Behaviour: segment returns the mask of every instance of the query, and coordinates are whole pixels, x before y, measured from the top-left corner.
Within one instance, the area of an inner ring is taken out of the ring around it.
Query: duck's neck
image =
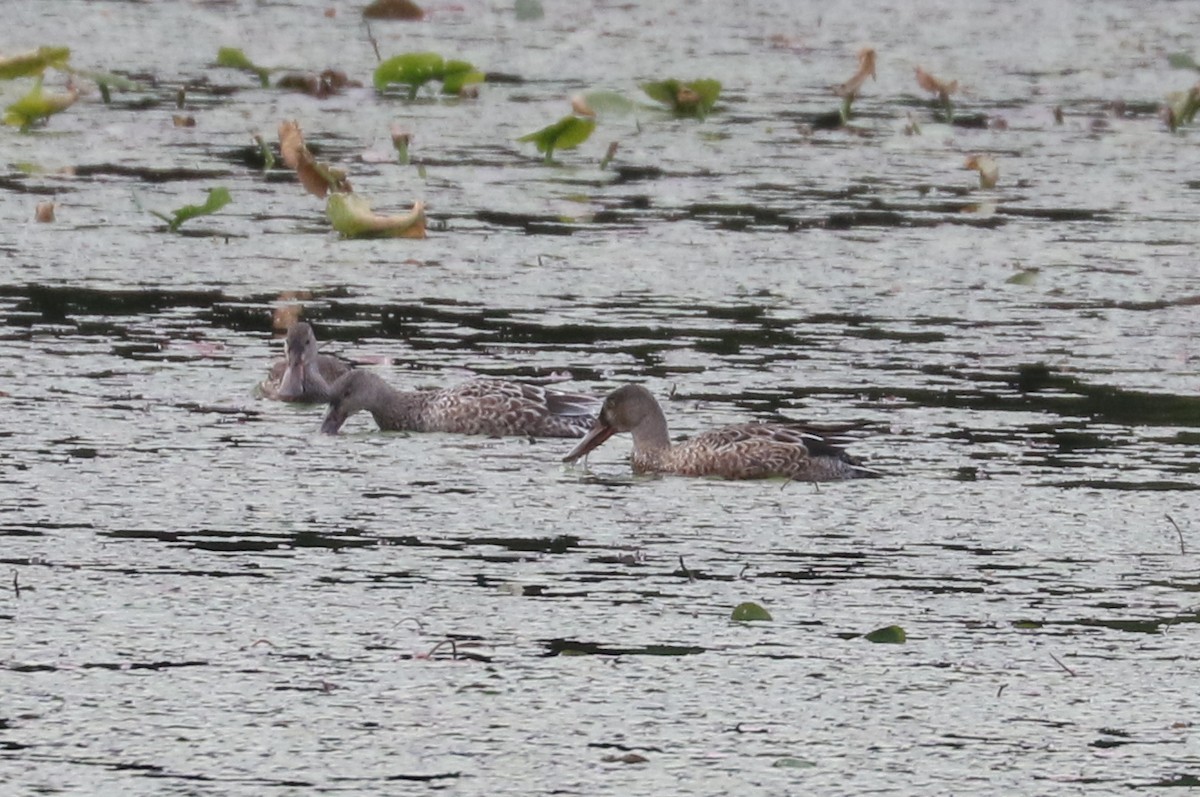
[[[635,456],[663,456],[670,450],[671,446],[666,419],[660,407],[655,402],[638,425],[631,430],[634,443]]]
[[[381,383],[374,392],[369,403],[365,408],[370,411],[380,429],[399,431],[428,431],[426,411],[432,392],[425,391],[407,392],[397,390]]]

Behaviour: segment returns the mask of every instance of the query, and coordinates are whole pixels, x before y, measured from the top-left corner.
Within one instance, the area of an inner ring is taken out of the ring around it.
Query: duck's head
[[[289,328],[285,341],[285,355],[286,369],[280,381],[278,392],[279,397],[284,400],[293,400],[305,394],[306,373],[310,365],[315,362],[318,352],[318,344],[311,326],[304,322],[297,322]]]
[[[616,433],[635,431],[648,423],[657,424],[664,423],[661,410],[650,392],[639,385],[629,384],[616,389],[606,398],[594,426],[573,450],[563,458],[563,462],[574,462],[602,444]]]
[[[386,398],[389,388],[381,378],[366,370],[354,369],[339,377],[330,387],[329,407],[320,430],[326,434],[337,434],[341,427],[350,416],[362,410],[371,410],[382,400]]]

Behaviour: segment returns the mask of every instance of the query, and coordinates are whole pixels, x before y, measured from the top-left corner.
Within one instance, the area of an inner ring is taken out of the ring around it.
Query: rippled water
[[[9,3],[0,53],[66,43],[76,66],[131,74],[142,86],[105,104],[94,93],[32,134],[5,130],[0,209],[9,222],[0,255],[0,781],[15,793],[249,794],[452,790],[468,794],[1084,793],[1200,784],[1195,645],[1200,424],[1195,130],[1170,135],[1157,115],[1164,93],[1194,85],[1197,74],[1168,67],[1167,52],[1194,52],[1200,7],[1178,3],[547,4],[543,20],[518,22],[510,6],[467,2],[432,5],[427,22],[373,24],[383,54],[430,48],[505,75],[471,100],[405,99],[358,88],[325,100],[260,88],[254,78],[212,65],[219,46],[240,46],[258,63],[369,76],[376,61],[356,8],[319,3],[59,3]],[[674,434],[738,419],[785,417],[856,426],[852,451],[890,475],[867,482],[812,485],[631,477],[627,439],[613,439],[579,469],[558,464],[570,442],[382,434],[360,415],[335,439],[316,434],[322,411],[263,401],[253,390],[280,349],[272,314],[297,304],[333,351],[405,388],[449,385],[471,374],[574,377],[572,386],[601,393],[632,380],[661,396]],[[427,201],[432,225],[427,241],[340,241],[287,172],[256,169],[250,135],[296,117],[312,144],[382,210]],[[633,96],[641,79],[720,77],[723,103],[703,124],[646,111],[601,122],[595,137],[551,166],[515,138],[565,114],[570,93],[603,88]],[[821,126],[864,43],[879,51],[878,78],[862,90],[852,131]],[[212,185],[228,186],[234,203],[173,236],[143,210],[198,202]],[[911,76],[913,65],[964,83],[955,127],[937,122]],[[413,131],[415,168],[387,162],[393,121]],[[962,162],[979,151],[997,158],[1002,179],[986,192]],[[731,608],[750,599],[770,609],[773,623],[732,624]],[[870,644],[860,635],[894,623],[908,632],[905,645]],[[32,223],[35,203],[57,200],[56,223]],[[195,128],[172,126],[180,87]],[[611,140],[621,145],[610,169],[597,168]]]

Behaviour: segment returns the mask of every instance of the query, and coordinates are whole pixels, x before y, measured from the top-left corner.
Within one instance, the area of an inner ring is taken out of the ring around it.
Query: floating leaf
[[[1167,56],[1169,66],[1178,69],[1191,69],[1200,70],[1200,65],[1190,53],[1172,53]]]
[[[582,95],[583,102],[596,114],[603,116],[615,116],[626,115],[633,112],[638,106],[632,100],[616,92],[608,91],[596,91]]]
[[[835,88],[835,92],[840,96],[856,95],[867,78],[876,79],[876,54],[873,48],[862,48],[857,55],[859,66],[855,73],[849,80]]]
[[[242,70],[257,75],[263,88],[269,86],[269,80],[270,70],[255,64],[247,57],[241,49],[228,47],[223,47],[219,49],[216,62],[218,66]]]
[[[545,161],[550,163],[555,149],[568,149],[576,147],[588,139],[595,128],[597,122],[593,119],[569,115],[546,127],[516,139],[523,142],[533,142],[539,151],[545,153]]]
[[[123,76],[112,73],[99,71],[76,70],[72,69],[72,73],[89,79],[100,85],[114,88],[120,91],[135,91],[141,89],[141,84]]]
[[[56,113],[60,112],[71,106],[79,96],[78,90],[73,88],[66,93],[46,94],[42,88],[42,77],[38,76],[30,92],[5,108],[4,123],[9,125],[16,126],[24,130]]]
[[[540,0],[516,0],[515,5],[515,9],[516,18],[521,21],[526,21],[542,19],[544,15],[544,10]]]
[[[877,629],[865,635],[865,638],[872,643],[889,644],[900,644],[905,642],[907,637],[904,629],[897,625],[893,625]]]
[[[804,769],[816,768],[816,763],[809,760],[793,757],[784,757],[775,760],[771,766],[775,768]]]
[[[442,90],[443,94],[459,94],[465,86],[483,82],[486,76],[469,63],[461,60],[446,61],[440,77],[443,83]]]
[[[937,95],[940,103],[945,107],[948,122],[953,122],[953,104],[950,96],[958,91],[958,80],[947,82],[939,79],[924,70],[919,66],[915,66],[915,76],[918,84],[923,90]]]
[[[410,99],[416,96],[417,90],[428,81],[438,78],[443,72],[445,64],[442,56],[431,52],[418,52],[398,55],[379,64],[373,75],[373,81],[376,89],[382,91],[392,84],[408,85],[410,89]]]
[[[752,602],[744,602],[735,607],[731,615],[731,620],[738,622],[770,621],[773,619],[769,612],[759,604]]]
[[[669,106],[676,115],[703,118],[709,114],[720,95],[721,83],[713,79],[705,79],[682,83],[674,78],[642,84],[641,88],[653,99]]]
[[[839,110],[840,119],[843,126],[847,124],[850,118],[852,105],[862,85],[869,78],[876,79],[876,54],[873,48],[862,48],[858,54],[859,65],[855,74],[846,82],[834,87],[834,93],[843,98],[842,104]]]
[[[374,213],[366,199],[352,194],[334,193],[329,196],[326,209],[327,215],[334,229],[346,238],[385,237],[423,238],[426,234],[426,220],[423,203],[418,200],[408,214],[381,216]]]
[[[42,74],[47,67],[65,70],[70,56],[70,49],[66,47],[59,47],[43,46],[35,50],[0,59],[0,79],[9,79]]]
[[[424,12],[418,5],[410,0],[375,0],[364,8],[362,13],[363,17],[368,19],[413,20],[420,20],[424,18]]]
[[[1040,269],[1035,267],[1024,269],[1014,274],[1005,280],[1006,284],[1026,286],[1032,285],[1036,283]]]
[[[1169,129],[1173,132],[1181,125],[1191,123],[1200,108],[1200,83],[1185,92],[1173,92],[1167,95],[1168,104],[1165,110]]]
[[[196,217],[213,214],[231,202],[230,192],[224,186],[210,189],[206,201],[201,205],[187,205],[173,211],[169,216],[158,211],[150,210],[149,212],[167,223],[170,231],[174,232],[185,222]]]
[[[278,129],[281,157],[285,164],[295,170],[302,185],[308,192],[319,197],[324,197],[330,192],[349,192],[351,188],[345,172],[317,161],[305,144],[298,124],[294,121],[285,121],[280,124]]]
[[[55,221],[55,203],[51,201],[44,201],[37,203],[35,209],[35,221],[42,223],[49,223]]]
[[[980,154],[969,156],[964,163],[964,168],[978,171],[981,188],[987,189],[994,188],[998,180],[999,174],[999,168],[997,163],[991,156]]]

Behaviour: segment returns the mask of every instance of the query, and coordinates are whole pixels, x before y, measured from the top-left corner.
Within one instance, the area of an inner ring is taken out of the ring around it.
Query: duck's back
[[[421,412],[421,418],[426,431],[499,436],[526,435],[541,437],[581,437],[594,423],[599,401],[592,397],[549,390],[537,385],[490,379],[477,379],[448,389],[429,392]]]
[[[830,481],[867,477],[877,475],[843,450],[816,433],[799,426],[765,423],[748,423],[731,425],[703,433],[673,446],[659,455],[641,463],[644,470],[657,470],[691,476],[715,476],[730,479],[752,479],[784,477],[800,481]],[[635,455],[635,468],[640,463]]]

